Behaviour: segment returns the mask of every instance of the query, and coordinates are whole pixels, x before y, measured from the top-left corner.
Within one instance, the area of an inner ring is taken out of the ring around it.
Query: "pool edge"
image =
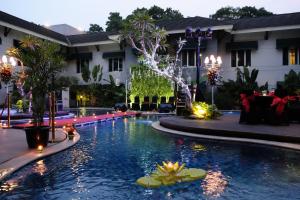
[[[165,127],[161,126],[159,121],[158,121],[151,123],[152,128],[164,132],[177,135],[191,137],[206,139],[216,140],[229,141],[235,142],[252,143],[256,144],[272,146],[290,149],[296,150],[300,150],[300,144],[291,143],[283,142],[272,141],[256,139],[245,138],[231,137],[218,136],[201,134],[197,133],[187,132],[170,129]]]
[[[67,134],[63,132],[61,128],[56,131],[60,131],[66,134],[66,138],[62,141],[54,145],[48,147],[44,149],[43,153],[39,153],[35,150],[33,150],[25,154],[11,159],[5,162],[0,165],[0,169],[5,170],[2,175],[0,173],[0,182],[1,182],[10,175],[12,174],[23,167],[36,160],[58,153],[67,149],[71,147],[77,143],[80,139],[80,133],[76,132],[72,140],[68,139]]]

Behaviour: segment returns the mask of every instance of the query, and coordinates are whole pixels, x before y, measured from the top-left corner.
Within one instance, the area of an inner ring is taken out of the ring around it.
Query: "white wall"
[[[100,64],[101,67],[103,67],[103,77],[101,83],[102,84],[108,84],[107,79],[109,82],[109,75],[113,76],[115,80],[118,79],[120,80],[120,83],[125,83],[126,77],[129,77],[128,72],[129,74],[129,69],[132,64],[136,63],[136,58],[132,53],[131,48],[126,48],[123,50],[120,49],[119,44],[115,43],[116,44],[110,44],[100,45],[100,48],[98,52],[94,46],[82,47],[78,48],[78,52],[80,53],[87,52],[92,52],[93,56],[89,63],[89,67],[90,71],[92,70],[94,66]],[[123,71],[119,72],[120,71],[109,72],[109,64],[108,59],[104,59],[103,57],[103,53],[106,52],[113,52],[116,51],[125,51],[125,57],[123,60]],[[79,84],[88,84],[82,80],[82,78],[81,73],[77,73],[77,71],[76,60],[72,60],[67,62],[67,64],[62,73],[63,76],[73,76],[78,78],[79,80]]]
[[[282,65],[282,49],[276,49],[276,39],[292,38],[299,37],[300,33],[300,29],[296,30],[280,31],[269,32],[268,40],[265,40],[264,37],[265,33],[252,33],[238,34],[234,35],[234,42],[247,41],[258,41],[258,50],[251,50],[251,68],[259,69],[258,80],[259,85],[263,85],[267,80],[269,84],[269,89],[275,88],[277,81],[282,81],[284,78],[284,74],[288,73],[292,69],[296,71],[296,72],[300,72],[300,66],[298,65],[288,66]],[[224,80],[229,79],[235,80],[236,76],[236,68],[231,66],[231,56],[230,52],[225,52],[225,43],[230,41],[230,37],[228,37],[223,40],[219,46],[221,53],[223,62],[222,67],[222,73]]]
[[[0,26],[0,35],[2,42],[0,45],[0,59],[2,59],[2,56],[5,55],[7,49],[13,47],[13,40],[15,39],[19,40],[25,36],[26,34],[23,33],[18,31],[12,30],[11,29],[6,38],[4,35],[4,27],[2,26]],[[5,83],[1,83],[2,87],[2,89],[0,89],[0,104],[4,103],[6,95],[6,88],[4,84]],[[12,90],[12,86],[10,84],[9,88],[10,92]],[[17,67],[13,70],[18,70],[18,67]]]

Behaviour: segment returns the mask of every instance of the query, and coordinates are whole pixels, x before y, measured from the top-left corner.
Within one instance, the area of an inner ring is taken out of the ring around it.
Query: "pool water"
[[[0,185],[0,199],[116,199],[135,200],[150,199],[174,199],[178,200],[191,199],[300,199],[300,152],[277,148],[254,145],[193,139],[189,138],[175,137],[152,129],[151,122],[157,120],[157,117],[149,117],[145,118],[131,118],[105,122],[97,125],[78,128],[82,138],[75,146],[67,150],[35,162],[23,168],[11,176]],[[182,183],[171,186],[154,189],[146,189],[136,184],[137,179],[150,173],[155,169],[156,164],[164,161],[178,161],[190,167],[203,168],[209,172],[205,179],[187,183]],[[196,144],[204,145],[204,149],[197,150],[192,147]]]

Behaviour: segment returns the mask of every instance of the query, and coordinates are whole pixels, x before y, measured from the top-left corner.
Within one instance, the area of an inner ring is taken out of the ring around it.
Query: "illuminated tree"
[[[136,49],[141,58],[142,63],[158,75],[165,77],[169,80],[175,82],[183,90],[186,95],[186,101],[188,108],[191,108],[191,94],[188,85],[182,77],[182,67],[180,64],[180,60],[179,58],[180,52],[186,41],[179,39],[178,42],[178,47],[175,56],[165,55],[159,52],[166,51],[166,34],[165,30],[159,28],[153,23],[153,19],[145,12],[138,12],[127,24],[126,22],[125,28],[122,34],[125,39],[129,42],[134,49]]]

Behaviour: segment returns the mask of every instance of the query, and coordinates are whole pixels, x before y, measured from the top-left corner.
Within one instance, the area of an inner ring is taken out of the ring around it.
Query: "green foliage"
[[[100,25],[96,24],[90,24],[89,30],[88,33],[92,33],[103,32],[103,29]]]
[[[103,72],[103,67],[100,66],[100,63],[99,65],[95,65],[92,70],[92,77],[94,82],[100,81],[99,82],[102,80]]]
[[[52,84],[52,80],[55,79],[58,74],[61,70],[63,66],[63,58],[60,53],[60,45],[49,41],[40,39],[33,36],[26,36],[21,40],[21,44],[20,48],[12,48],[8,50],[7,54],[15,57],[22,61],[26,67],[25,72],[27,76],[26,80],[26,84],[32,86],[32,94],[33,98],[32,102],[32,106],[34,122],[38,125],[43,122],[43,118],[45,109],[46,94],[53,90]]]
[[[216,119],[221,116],[221,112],[217,109],[216,105],[212,105],[208,104],[205,102],[193,102],[192,104],[192,108],[193,114],[195,114],[198,118],[207,120],[212,119]]]
[[[148,10],[148,14],[155,20],[163,20],[178,19],[183,18],[183,16],[180,12],[179,10],[174,10],[171,8],[170,7],[165,9],[159,7],[155,5]]]
[[[152,19],[156,21],[163,20],[178,19],[183,18],[183,16],[180,12],[179,10],[174,10],[171,8],[170,7],[165,9],[159,7],[155,5],[148,9],[143,7],[144,8],[138,8],[133,11],[132,14],[128,15],[126,19],[127,20],[131,20],[136,15],[140,13],[145,13],[151,17]]]
[[[87,83],[88,82],[90,81],[91,77],[90,78],[91,73],[89,69],[89,67],[85,61],[83,66],[81,66],[81,73],[83,81]]]
[[[69,87],[73,85],[79,84],[78,83],[78,78],[76,77],[71,77],[61,76],[57,78],[54,82],[54,91],[59,91],[64,90]]]
[[[218,20],[228,20],[246,18],[255,17],[268,16],[273,15],[273,13],[266,10],[263,7],[258,9],[255,7],[247,6],[241,7],[243,8],[237,7],[236,8],[229,6],[221,8],[218,10],[217,10],[215,14],[210,15],[210,18]]]
[[[240,104],[239,102],[240,96],[239,96],[241,92],[252,91],[256,90],[257,91],[267,90],[268,88],[268,82],[267,82],[262,86],[259,87],[256,80],[258,76],[259,70],[255,69],[254,69],[250,72],[248,68],[244,66],[243,71],[238,68],[237,67],[236,80],[234,81],[232,80],[224,81],[222,85],[218,87],[218,90],[216,95],[215,96],[215,102],[218,107],[222,109],[238,109]],[[210,95],[211,94],[206,95],[209,97]]]
[[[112,107],[116,103],[125,101],[125,89],[124,85],[117,86],[114,84],[109,84],[103,85],[98,83],[94,83],[93,86],[93,91],[91,91],[91,87],[88,85],[74,85],[70,87],[70,93],[72,97],[73,95],[72,99],[74,103],[69,105],[72,107],[76,107],[76,96],[80,96],[80,95],[84,96],[84,100],[87,101],[83,104],[86,106],[103,107]]]
[[[142,13],[146,14],[147,15],[152,19],[155,21],[163,20],[178,19],[183,18],[183,16],[180,12],[179,10],[173,10],[173,9],[169,7],[165,9],[162,8],[158,6],[154,5],[148,9],[143,7],[144,8],[137,8],[129,15],[124,19],[121,17],[119,12],[110,12],[109,15],[108,19],[106,23],[107,26],[106,31],[109,32],[118,32],[124,29],[124,28],[128,22],[135,18],[136,16],[141,14]]]
[[[116,32],[121,30],[123,26],[123,21],[122,17],[119,12],[110,12],[109,14],[108,21],[106,23],[107,28],[106,29],[107,32]]]
[[[29,101],[27,100],[19,100],[16,102],[16,106],[18,110],[18,112],[26,112],[26,111],[29,107]]]
[[[131,102],[133,102],[135,96],[139,96],[142,103],[143,96],[150,96],[150,98],[153,96],[159,96],[157,97],[165,96],[167,97],[174,96],[174,90],[170,81],[165,78],[161,76],[156,75],[144,65],[132,65],[131,68],[132,77],[131,80],[131,85],[130,98]]]
[[[241,88],[241,90],[256,90],[258,89],[258,85],[256,81],[259,71],[260,70],[254,69],[252,70],[250,74],[248,67],[243,67],[243,72],[239,69],[241,68],[237,68],[237,82]]]
[[[284,75],[284,80],[283,85],[287,91],[289,95],[299,94],[300,92],[300,72],[297,74],[294,70],[290,70],[289,73]]]

